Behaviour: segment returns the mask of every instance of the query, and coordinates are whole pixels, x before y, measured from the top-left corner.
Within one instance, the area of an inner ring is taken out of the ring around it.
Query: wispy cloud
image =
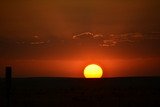
[[[72,38],[75,39],[82,39],[91,38],[91,40],[94,36],[94,34],[90,32],[83,32],[85,33],[81,33],[73,36]]]
[[[115,34],[109,34],[105,35],[101,34],[94,34],[90,32],[83,32],[85,33],[81,33],[73,36],[74,41],[75,40],[84,41],[86,40],[86,42],[93,42],[99,46],[104,47],[111,47],[120,45],[125,43],[128,44],[133,44],[135,43],[136,45],[136,42],[141,41],[154,40],[152,39],[156,40],[160,40],[160,34],[159,32],[153,33],[131,33]]]
[[[26,40],[27,39],[18,40],[16,43],[16,44],[21,45],[42,45],[49,44],[50,40],[45,40],[40,37],[41,36],[36,35],[34,36],[33,36],[30,38]]]
[[[119,44],[126,42],[124,43],[132,44],[138,40],[140,40],[144,38],[144,35],[140,33],[126,33],[124,34],[111,34],[104,36],[103,44],[99,45],[102,46],[112,46],[121,45]]]

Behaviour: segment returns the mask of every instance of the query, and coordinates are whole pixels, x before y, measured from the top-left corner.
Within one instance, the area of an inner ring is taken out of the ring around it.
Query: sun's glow
[[[86,67],[84,70],[84,74],[85,78],[101,78],[103,74],[103,72],[102,68],[98,65],[94,64],[91,64],[87,66]]]

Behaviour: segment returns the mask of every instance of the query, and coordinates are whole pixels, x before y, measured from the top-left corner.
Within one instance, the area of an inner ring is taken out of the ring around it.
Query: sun
[[[103,70],[102,69],[99,65],[95,64],[91,64],[87,66],[86,66],[83,73],[84,73],[84,77],[87,78],[101,78],[103,74]]]

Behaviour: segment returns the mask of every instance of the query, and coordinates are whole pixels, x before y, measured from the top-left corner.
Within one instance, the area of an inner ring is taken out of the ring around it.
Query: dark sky
[[[141,76],[160,75],[160,18],[160,1],[156,0],[112,0],[108,1],[104,0],[52,0],[9,0],[5,1],[1,1],[0,6],[0,65],[1,77],[3,74],[4,65],[13,65],[15,69],[15,76],[61,76],[82,77],[83,70],[86,65],[92,63],[96,63],[102,66],[105,72],[103,77],[120,76]]]

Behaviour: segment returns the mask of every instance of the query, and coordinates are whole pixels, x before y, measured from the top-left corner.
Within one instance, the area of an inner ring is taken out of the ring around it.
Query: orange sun
[[[85,78],[101,78],[103,74],[103,72],[102,68],[98,65],[94,64],[89,64],[91,65],[86,66],[84,70],[84,74]]]

